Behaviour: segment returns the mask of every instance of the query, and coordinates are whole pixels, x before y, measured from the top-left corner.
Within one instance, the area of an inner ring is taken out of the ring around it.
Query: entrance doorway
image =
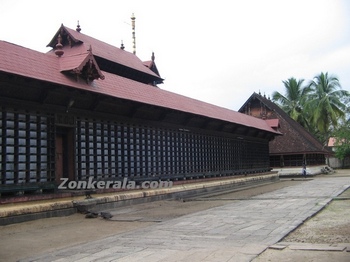
[[[61,184],[61,178],[67,178],[70,180],[74,180],[74,129],[69,127],[56,127],[56,182]]]

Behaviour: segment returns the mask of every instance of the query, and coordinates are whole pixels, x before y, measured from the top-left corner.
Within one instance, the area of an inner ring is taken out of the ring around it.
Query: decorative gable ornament
[[[79,55],[60,57],[61,68],[61,72],[70,73],[74,75],[78,78],[79,77],[83,78],[88,83],[94,80],[99,79],[104,80],[105,78],[100,69],[93,55],[91,45],[87,53],[79,54]]]
[[[60,33],[57,38],[57,41],[55,53],[58,57],[61,57],[64,53],[64,51],[62,49],[63,45],[61,43],[62,39]]]
[[[81,33],[79,23],[76,30],[70,29],[62,24],[47,46],[53,48],[48,52],[58,57],[58,61],[60,68],[60,72],[71,73],[77,76],[77,80],[83,78],[88,83],[96,79],[105,79],[101,71],[116,75],[149,85],[156,85],[164,82],[160,76],[154,62],[154,53],[152,56],[151,66],[145,65],[138,57],[131,53],[120,48],[111,45]],[[91,45],[93,48],[93,55],[88,55],[92,52]]]
[[[48,46],[54,46],[54,53],[60,58],[60,62],[61,72],[67,72],[72,74],[76,76],[78,81],[79,77],[81,77],[88,83],[94,80],[99,79],[103,80],[105,78],[100,69],[93,55],[91,44],[88,49],[86,53],[81,53],[75,54],[69,53],[63,56],[64,52],[63,47],[65,46],[69,48],[76,44],[81,43],[81,42],[73,37],[66,29],[62,24],[60,28]]]
[[[65,27],[62,23],[61,26],[56,33],[50,42],[47,46],[48,47],[50,47],[55,48],[58,43],[59,38],[60,36],[60,44],[62,44],[62,46],[68,46],[72,47],[77,44],[81,44],[82,42],[74,37]]]

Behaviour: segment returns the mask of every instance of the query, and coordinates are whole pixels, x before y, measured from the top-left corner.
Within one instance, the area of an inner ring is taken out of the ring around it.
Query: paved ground
[[[193,261],[251,261],[270,246],[279,242],[282,238],[320,210],[350,185],[350,178],[330,176],[314,179],[288,187],[240,201],[228,201],[228,204],[193,213],[158,223],[154,223],[146,227],[118,234],[102,239],[66,248],[36,257],[27,258],[20,261]]]

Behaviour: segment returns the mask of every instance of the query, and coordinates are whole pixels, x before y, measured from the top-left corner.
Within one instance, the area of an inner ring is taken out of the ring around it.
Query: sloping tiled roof
[[[90,50],[90,52],[85,53],[72,56],[66,56],[62,57],[59,59],[60,63],[60,67],[62,72],[70,72],[74,74],[80,74],[84,73],[84,68],[87,67],[91,68],[90,73],[89,80],[93,80],[99,78],[103,80],[104,76],[99,68],[99,67]]]
[[[153,61],[149,60],[150,61],[143,61],[143,63],[146,67],[150,68],[153,64]]]
[[[266,122],[273,128],[280,128],[280,126],[279,119],[266,119]]]
[[[254,92],[238,111],[244,113],[247,107],[254,105],[254,100],[258,100],[260,104],[264,104],[270,113],[266,114],[267,118],[278,118],[280,121],[280,130],[283,136],[276,137],[273,141],[270,142],[270,154],[291,154],[314,153],[318,153],[325,154],[330,153],[316,138],[297,122],[295,121],[276,104],[270,100]]]
[[[155,62],[155,58],[154,53],[153,51],[152,54],[151,60],[147,61],[144,61],[143,64],[150,69],[159,76],[160,76],[160,74]]]
[[[84,52],[92,47],[94,55],[108,60],[125,66],[156,77],[158,78],[160,77],[147,67],[143,65],[143,62],[135,55],[127,51],[106,43],[67,27],[62,25],[50,42],[47,46],[54,48],[57,43],[57,39],[58,35],[62,33],[62,29],[63,30],[68,33],[73,42],[81,43],[80,47],[80,52]],[[74,48],[65,48],[64,50],[66,55],[70,55],[70,53],[75,53],[78,51]],[[50,52],[53,54],[55,52]]]
[[[279,134],[279,132],[274,131],[266,121],[242,114],[235,111],[220,107],[174,93],[160,89],[126,78],[117,75],[102,71],[105,78],[104,80],[95,80],[89,83],[82,81],[78,81],[73,78],[61,73],[62,67],[61,60],[64,55],[61,57],[54,56],[50,54],[45,54],[3,41],[0,41],[0,71],[57,84],[63,85],[70,88],[74,88],[107,95],[113,97],[120,98],[184,112],[191,113],[196,115],[208,117],[262,130],[272,133]],[[140,62],[141,66],[145,66]]]
[[[341,144],[345,141],[342,139],[340,139],[340,140],[335,137],[330,137],[328,141],[328,145],[326,146],[331,147],[335,147],[341,145],[343,145]]]
[[[336,141],[337,141],[335,137],[330,137],[328,141],[328,147],[334,147],[336,143]]]

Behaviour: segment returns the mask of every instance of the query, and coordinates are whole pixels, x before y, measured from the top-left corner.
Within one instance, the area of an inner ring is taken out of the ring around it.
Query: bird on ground
[[[109,212],[101,212],[100,215],[103,219],[110,219],[114,216]]]
[[[90,212],[88,211],[85,216],[85,218],[97,218],[98,217],[98,213],[94,212]]]

